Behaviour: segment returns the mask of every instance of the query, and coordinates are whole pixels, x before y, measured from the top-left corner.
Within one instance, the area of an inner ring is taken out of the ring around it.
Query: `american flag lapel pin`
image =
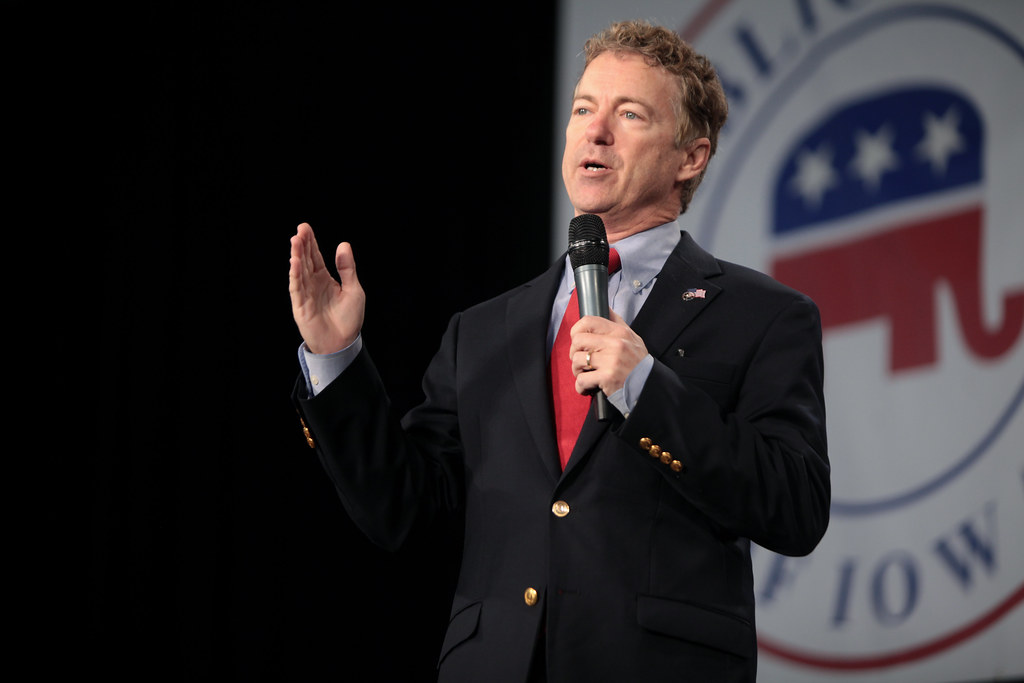
[[[685,301],[690,301],[694,299],[704,299],[706,296],[706,290],[697,288],[690,288],[683,293],[682,298]]]

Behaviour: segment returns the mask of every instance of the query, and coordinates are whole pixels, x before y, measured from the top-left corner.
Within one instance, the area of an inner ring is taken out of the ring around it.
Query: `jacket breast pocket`
[[[709,361],[681,356],[670,356],[664,361],[687,386],[698,388],[711,396],[724,408],[730,406],[734,399],[733,395],[737,370],[737,366],[729,363]]]

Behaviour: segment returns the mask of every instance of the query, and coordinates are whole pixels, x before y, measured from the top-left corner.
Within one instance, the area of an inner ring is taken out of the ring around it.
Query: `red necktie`
[[[577,292],[574,288],[555,339],[551,356],[551,369],[553,400],[557,441],[561,465],[564,470],[590,407],[591,397],[578,394],[575,389],[575,377],[572,372],[572,366],[569,350],[571,343],[570,328],[580,319]],[[609,249],[609,274],[617,272],[621,265],[619,255],[615,249]]]

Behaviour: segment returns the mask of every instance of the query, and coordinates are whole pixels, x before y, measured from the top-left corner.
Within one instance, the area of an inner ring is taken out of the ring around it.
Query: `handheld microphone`
[[[605,226],[599,215],[585,214],[574,217],[570,222],[568,237],[568,253],[573,270],[578,300],[580,317],[591,315],[610,319],[608,299],[608,273],[609,251]],[[598,388],[596,395],[598,418],[602,421],[609,420],[609,406],[606,395]]]

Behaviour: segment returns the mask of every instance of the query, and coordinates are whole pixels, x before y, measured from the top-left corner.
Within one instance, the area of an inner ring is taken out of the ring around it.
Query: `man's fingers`
[[[585,316],[571,328],[572,340],[570,351],[573,371],[576,375],[576,390],[584,394],[599,389],[610,395],[622,387],[629,374],[647,353],[642,340],[625,323],[622,318],[612,311],[609,319],[593,316]]]
[[[335,256],[335,263],[340,280],[343,289],[348,288],[354,288],[359,286],[358,279],[356,273],[356,268],[353,251],[349,242],[343,242],[338,245]]]
[[[307,223],[303,223],[298,226],[295,234],[291,239],[291,274],[295,277],[307,278],[318,270],[324,267],[322,258],[311,226]]]
[[[611,332],[617,324],[625,324],[621,317],[617,321],[611,320],[598,316],[585,316],[575,323],[571,329],[571,333],[574,337],[580,334],[592,333],[597,334],[607,334]]]

